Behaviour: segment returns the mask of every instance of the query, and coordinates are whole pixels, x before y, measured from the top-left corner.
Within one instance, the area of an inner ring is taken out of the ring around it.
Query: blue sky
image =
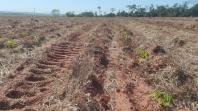
[[[88,11],[92,10],[93,11],[97,10],[97,6],[101,6],[103,11],[107,11],[107,12],[111,9],[109,8],[114,8],[117,10],[122,9],[126,9],[126,7],[124,6],[131,4],[135,4],[143,6],[149,6],[150,4],[159,5],[164,5],[168,4],[171,5],[175,3],[181,3],[187,0],[1,0],[0,3],[0,11],[7,11],[26,12],[33,12],[34,8],[36,9],[36,12],[46,13],[50,13],[52,9],[58,9],[62,12],[60,13],[64,13],[68,11],[73,11],[77,12],[84,11]]]

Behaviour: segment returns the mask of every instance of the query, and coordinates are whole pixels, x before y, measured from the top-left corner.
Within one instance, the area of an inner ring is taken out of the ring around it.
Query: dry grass
[[[0,75],[2,76],[0,77],[0,81],[3,82],[4,79],[9,76],[16,69],[17,66],[19,66],[21,63],[24,63],[26,60],[31,60],[32,61],[38,60],[42,58],[42,54],[45,53],[44,51],[51,44],[58,40],[60,38],[60,35],[68,34],[76,30],[69,30],[71,28],[75,29],[75,28],[79,28],[77,24],[77,27],[73,28],[70,20],[59,19],[40,17],[40,18],[31,18],[31,17],[12,17],[8,19],[6,17],[1,17],[1,21],[0,24],[2,25],[0,27]],[[71,26],[70,28],[64,28],[68,26]],[[62,28],[62,29],[59,29],[59,28]]]
[[[136,32],[142,34],[141,39],[139,47],[147,48],[152,55],[149,59],[141,64],[143,75],[148,81],[151,85],[158,89],[171,93],[175,97],[174,104],[175,106],[179,107],[183,104],[193,111],[198,107],[194,104],[197,104],[198,90],[197,80],[198,76],[197,69],[198,68],[197,64],[198,54],[196,50],[198,50],[198,39],[196,38],[196,34],[190,33],[186,31],[178,30],[172,27],[168,27],[159,25],[153,25],[147,24],[146,20],[140,24],[134,21],[130,23],[132,24],[127,25],[131,30]],[[165,53],[155,54],[153,50],[158,46],[159,46],[165,50]]]
[[[46,49],[58,39],[64,36],[64,37],[80,29],[84,30],[77,33],[70,38],[66,38],[66,40],[74,40],[72,41],[82,40],[83,45],[81,46],[87,49],[79,55],[71,66],[70,70],[64,72],[65,77],[57,80],[55,84],[51,86],[53,95],[44,101],[48,104],[40,104],[41,110],[52,111],[52,110],[59,111],[89,110],[91,111],[100,109],[99,103],[93,98],[93,94],[91,91],[97,90],[97,93],[103,89],[92,88],[90,92],[87,87],[91,86],[93,82],[100,85],[102,84],[101,80],[97,79],[99,75],[104,73],[108,67],[108,63],[113,61],[108,61],[109,47],[113,45],[115,41],[112,42],[115,34],[117,36],[119,48],[122,49],[123,53],[119,53],[119,62],[122,66],[122,71],[130,68],[138,71],[141,76],[145,78],[147,83],[157,89],[167,93],[173,96],[173,104],[170,105],[170,109],[177,110],[183,105],[194,111],[196,111],[198,98],[198,43],[197,34],[185,30],[192,30],[197,29],[197,25],[192,23],[187,24],[187,20],[181,25],[179,25],[181,21],[174,24],[172,21],[176,22],[177,20],[168,19],[165,21],[159,19],[155,20],[140,19],[134,20],[122,18],[114,19],[112,20],[115,25],[109,26],[104,23],[98,25],[88,33],[80,38],[78,38],[83,31],[86,32],[89,28],[89,21],[101,23],[105,19],[92,19],[80,21],[78,18],[72,18],[69,20],[65,20],[62,18],[33,18],[35,19],[27,18],[23,18],[23,22],[20,17],[18,18],[12,18],[8,20],[5,18],[0,18],[1,22],[0,30],[0,82],[2,82],[16,67],[27,60],[31,60],[31,62],[42,59]],[[110,81],[104,88],[109,91],[119,83],[114,81]],[[16,46],[6,47],[6,40],[16,40],[17,44]],[[107,74],[106,79],[111,80],[115,79],[114,75]],[[168,22],[168,25],[163,26],[161,25]],[[181,30],[178,30],[178,26],[182,26]],[[129,58],[133,60],[128,62]],[[122,61],[125,59],[126,63]]]

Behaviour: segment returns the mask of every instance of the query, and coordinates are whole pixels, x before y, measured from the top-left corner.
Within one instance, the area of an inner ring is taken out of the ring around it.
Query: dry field
[[[77,18],[55,17],[0,17],[0,98],[0,110],[17,111],[198,111],[198,18]]]

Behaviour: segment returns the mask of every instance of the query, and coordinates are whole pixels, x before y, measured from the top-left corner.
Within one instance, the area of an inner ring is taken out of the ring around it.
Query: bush
[[[126,32],[123,32],[124,39],[126,40],[130,39],[129,34],[129,33],[125,31]]]
[[[143,49],[139,49],[138,52],[139,57],[143,59],[145,59],[149,57],[149,52],[147,50]]]
[[[75,17],[75,16],[74,12],[67,12],[66,15],[68,17]]]
[[[173,97],[170,95],[166,93],[159,90],[156,90],[151,93],[151,97],[152,97],[160,103],[161,105],[166,106],[166,107],[171,105],[173,101]]]
[[[9,48],[12,48],[16,46],[17,44],[16,40],[12,39],[10,39],[6,42],[6,46]]]
[[[133,34],[127,31],[124,31],[123,34],[123,38],[122,36],[123,41],[126,46],[129,46],[131,43],[132,42],[131,37]]]

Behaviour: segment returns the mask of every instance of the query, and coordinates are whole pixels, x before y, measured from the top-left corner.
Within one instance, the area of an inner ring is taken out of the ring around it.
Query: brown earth
[[[197,18],[91,18],[39,17],[35,18],[29,17],[2,17],[0,20],[1,27],[0,28],[0,67],[2,84],[0,86],[0,110],[21,111],[197,111],[198,107],[198,82],[197,84],[198,76],[197,70],[198,66],[198,42],[196,25],[197,23]],[[165,106],[150,95],[154,90],[159,90],[172,96],[174,101],[171,101],[169,106]],[[17,45],[9,48],[6,43],[10,39],[15,40]],[[144,50],[148,55],[143,59],[139,53],[138,50]],[[34,43],[35,36],[38,36],[41,41]],[[45,39],[40,39],[41,35]]]

